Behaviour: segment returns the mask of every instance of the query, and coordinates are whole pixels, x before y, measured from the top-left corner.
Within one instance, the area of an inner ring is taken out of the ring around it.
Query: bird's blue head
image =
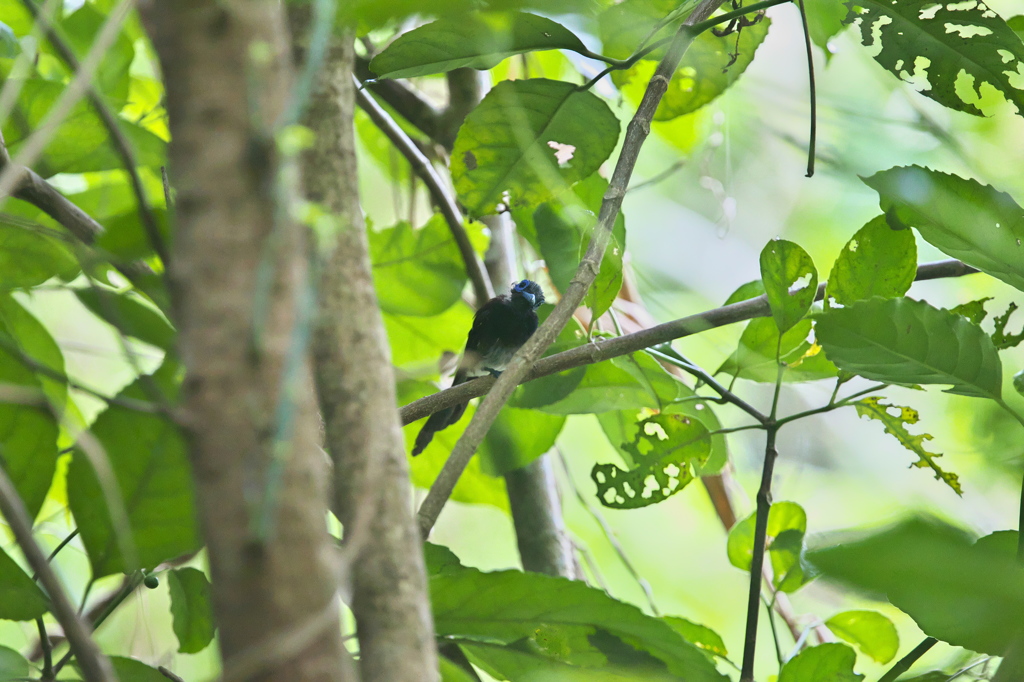
[[[524,279],[512,285],[511,292],[512,299],[514,300],[518,297],[524,299],[530,305],[531,309],[535,309],[544,304],[545,300],[542,289],[537,283],[527,279]]]

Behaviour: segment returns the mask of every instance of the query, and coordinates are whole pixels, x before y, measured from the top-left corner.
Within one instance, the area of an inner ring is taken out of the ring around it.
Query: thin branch
[[[183,678],[182,678],[163,666],[158,666],[157,670],[161,674],[173,682],[184,682]]]
[[[376,95],[432,140],[439,142],[443,112],[401,81],[392,79],[374,80],[376,76],[369,68],[369,60],[357,56],[355,72],[360,81]]]
[[[816,90],[813,55],[807,17],[804,5],[804,0],[797,0],[799,12],[801,17],[805,44],[808,70],[810,107],[810,125],[808,149],[808,160],[806,177],[813,177],[814,171],[816,148],[817,113],[816,98]]]
[[[611,235],[611,229],[619,213],[627,185],[642,146],[650,132],[652,119],[676,67],[696,35],[685,24],[679,30],[651,80],[635,115],[628,125],[621,152],[607,190],[586,252],[562,298],[539,329],[516,354],[487,397],[483,400],[428,493],[419,510],[421,532],[427,536],[466,466],[503,406],[531,366],[554,340],[580,304],[599,271],[600,264]],[[721,0],[704,0],[690,18],[695,22],[705,17],[721,4]]]
[[[455,199],[444,184],[431,163],[407,135],[367,92],[360,87],[360,83],[356,79],[357,103],[369,116],[374,123],[389,139],[408,161],[415,172],[423,181],[445,219],[458,247],[473,286],[477,308],[495,295],[484,272],[482,261],[473,248],[465,229],[463,217]]]
[[[40,640],[40,645],[43,656],[43,665],[41,673],[41,680],[44,682],[51,682],[56,678],[53,670],[52,647],[42,616],[36,618],[36,622]]]
[[[110,597],[102,602],[100,610],[95,612],[95,617],[90,617],[91,629],[95,630],[128,598],[143,581],[144,577],[142,570],[137,570],[126,576],[118,590]],[[74,646],[57,663],[54,667],[54,673],[58,674],[72,657],[76,658],[81,666],[82,662]]]
[[[760,296],[651,327],[638,332],[608,339],[601,339],[540,359],[517,383],[522,383],[570,369],[595,363],[635,352],[680,338],[737,322],[771,315],[766,296]],[[482,377],[419,399],[401,407],[400,412],[403,426],[435,412],[486,394],[497,381],[491,377]],[[961,276],[978,272],[975,268],[966,265],[960,261],[952,259],[923,264],[918,267],[917,281]],[[819,287],[816,300],[823,298],[826,286],[823,282]],[[509,376],[507,369],[502,378]]]
[[[117,118],[90,82],[87,86],[86,95],[98,115],[111,138],[115,150],[122,159],[126,173],[128,173],[137,202],[140,219],[151,245],[166,267],[169,262],[168,251],[145,193],[141,178],[138,173],[135,155],[126,136],[119,126]],[[36,21],[42,23],[48,40],[60,58],[72,71],[78,73],[80,66],[77,57],[46,17],[42,16],[32,0],[20,0],[26,9],[31,13]],[[126,0],[122,3],[129,11],[134,5],[134,0]]]
[[[83,677],[88,682],[105,682],[118,679],[109,661],[101,652],[91,637],[90,628],[79,616],[50,564],[33,537],[32,522],[23,503],[6,471],[0,466],[0,509],[7,521],[28,563],[37,574],[49,597],[51,611],[64,630],[72,651],[78,659]]]
[[[672,364],[689,373],[716,391],[723,400],[736,406],[761,423],[766,424],[768,420],[766,416],[734,393],[723,386],[708,373],[701,368],[673,350],[669,354],[655,349],[647,349],[648,353],[658,359]]]
[[[903,673],[910,669],[911,666],[939,641],[932,637],[926,637],[909,653],[892,666],[879,680],[879,682],[893,682]]]

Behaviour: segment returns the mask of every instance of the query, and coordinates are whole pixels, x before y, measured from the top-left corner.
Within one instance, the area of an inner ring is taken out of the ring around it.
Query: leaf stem
[[[651,347],[645,351],[655,358],[678,367],[694,376],[717,392],[723,400],[738,407],[763,425],[767,422],[768,418],[762,413],[728,389],[723,386],[707,372],[672,349],[667,353]]]
[[[878,682],[894,682],[901,674],[905,672],[933,646],[939,641],[932,637],[926,637],[912,651],[902,658],[895,664],[880,678]]]
[[[778,419],[777,424],[781,426],[788,423],[805,417],[828,412],[844,407],[849,406],[851,401],[866,394],[882,390],[890,385],[882,383],[856,392],[836,402],[831,402],[827,405],[819,408],[815,408]]]

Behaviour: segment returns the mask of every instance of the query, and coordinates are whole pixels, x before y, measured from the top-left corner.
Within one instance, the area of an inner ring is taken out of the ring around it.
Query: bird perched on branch
[[[533,281],[525,279],[512,285],[510,295],[501,295],[490,300],[476,312],[463,355],[456,371],[452,386],[458,385],[472,378],[488,375],[499,376],[518,349],[530,338],[537,328],[538,322],[536,311],[545,301],[541,287]],[[428,419],[417,436],[411,455],[418,455],[427,447],[435,433],[457,422],[465,412],[467,402],[434,413]]]

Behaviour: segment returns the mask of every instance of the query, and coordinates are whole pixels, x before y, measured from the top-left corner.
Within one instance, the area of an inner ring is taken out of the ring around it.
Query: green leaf
[[[816,336],[831,360],[840,368],[872,380],[901,384],[949,384],[945,392],[978,397],[1000,398],[1002,371],[998,354],[990,338],[980,328],[948,310],[934,308],[925,302],[907,298],[887,299],[873,298],[857,302],[844,309],[829,309],[817,321]]]
[[[27,399],[35,396],[38,404],[20,404],[4,401],[0,402],[0,457],[31,518],[38,514],[46,497],[56,469],[59,427],[54,415],[64,409],[67,393],[67,384],[38,374],[26,359],[64,376],[63,356],[47,330],[13,298],[5,294],[0,296],[0,385],[5,384],[16,390],[25,390]]]
[[[785,240],[777,239],[768,243],[762,251],[760,257],[760,268],[763,282],[775,322],[780,332],[784,334],[801,320],[809,309],[817,293],[817,272],[809,255],[797,244]]]
[[[132,260],[152,257],[155,253],[149,237],[140,219],[137,209],[133,207],[123,212],[102,221],[106,231],[96,240],[96,246],[123,260]],[[167,211],[163,208],[155,207],[151,209],[159,232],[168,244],[172,239],[171,231]]]
[[[834,634],[855,645],[865,654],[881,664],[885,664],[892,660],[898,651],[899,639],[896,629],[891,620],[876,611],[862,610],[854,610],[835,614],[824,623]]]
[[[568,288],[588,246],[608,182],[595,173],[576,185],[573,192],[561,195],[560,201],[542,204],[534,213],[533,218],[539,248],[548,269],[548,273],[559,292],[564,293]],[[607,247],[597,277],[588,292],[585,301],[592,310],[592,319],[597,319],[609,309],[617,296],[622,284],[622,261],[625,248],[625,220],[620,212],[614,224],[610,242]]]
[[[854,403],[858,415],[882,422],[885,427],[885,433],[892,435],[907,449],[916,454],[920,458],[911,466],[923,468],[927,467],[932,469],[937,480],[942,480],[962,497],[963,491],[957,474],[943,470],[935,460],[942,454],[928,452],[924,446],[924,442],[933,438],[931,434],[914,435],[909,433],[905,425],[919,422],[919,413],[913,408],[881,403],[882,397],[868,397]],[[899,412],[895,416],[891,410]]]
[[[826,575],[873,594],[885,594],[891,603],[910,615],[925,633],[953,645],[996,655],[1005,651],[1024,621],[1024,575],[1015,557],[1017,532],[1000,532],[974,543],[964,532],[937,520],[912,519],[864,538],[811,552],[808,557]]]
[[[382,314],[391,350],[392,362],[399,367],[422,370],[416,374],[438,376],[437,364],[444,352],[460,353],[464,347],[473,321],[473,314],[468,306],[460,301],[438,315],[428,317]]]
[[[442,654],[439,658],[439,669],[441,676],[441,682],[478,682],[479,678],[471,674]]]
[[[663,501],[681,490],[695,478],[694,467],[705,463],[710,453],[710,440],[707,427],[698,420],[678,414],[656,414],[640,422],[634,442],[620,446],[630,455],[634,466],[627,471],[612,463],[600,463],[593,466],[591,476],[597,487],[597,496],[603,505],[611,508],[626,509],[640,508]]]
[[[808,339],[813,323],[808,319],[802,320],[780,337],[777,326],[772,318],[756,318],[748,323],[741,335],[736,351],[717,369],[716,374],[724,372],[740,378],[767,383],[775,383],[778,372],[778,363],[775,350],[780,349],[782,361],[789,366],[783,376],[784,381],[807,381],[836,377],[836,367]]]
[[[687,641],[710,654],[724,658],[729,655],[723,640],[716,632],[705,626],[693,622],[681,617],[671,616],[664,616],[660,618]]]
[[[901,296],[908,291],[916,276],[916,244],[913,233],[907,229],[898,230],[890,227],[884,216],[878,216],[870,221],[853,236],[840,253],[829,275],[825,300],[827,306],[833,301],[842,305],[877,296],[888,298]]]
[[[176,331],[162,313],[135,296],[98,287],[86,289],[74,289],[75,294],[82,303],[94,314],[112,325],[122,333],[158,347],[166,351],[172,351],[176,340]]]
[[[772,20],[766,17],[756,24],[744,27],[738,35],[718,37],[711,31],[706,31],[698,36],[687,50],[673,76],[654,116],[654,121],[668,121],[696,111],[721,95],[742,75],[753,60],[756,51],[767,35]],[[613,80],[631,101],[639,102],[657,67],[657,60],[643,59],[625,71],[612,72]],[[663,14],[656,17],[659,21]]]
[[[987,312],[984,307],[985,302],[992,300],[992,296],[979,299],[958,305],[949,310],[954,313],[964,317],[974,324],[979,325],[987,317]]]
[[[111,656],[110,660],[120,682],[167,682],[167,678],[155,668],[149,666],[137,660],[125,657],[115,656]]]
[[[904,0],[894,3],[884,0],[858,0],[846,4],[852,10],[845,21],[858,23],[862,44],[873,48],[873,58],[894,75],[946,107],[976,115],[985,115],[978,105],[984,84],[996,89],[1024,115],[1024,93],[1020,78],[1024,61],[1024,46],[1019,38],[998,15],[981,2],[937,4],[929,0]],[[962,79],[968,81],[958,88],[956,83]]]
[[[519,12],[477,12],[435,21],[403,34],[370,61],[370,68],[381,78],[406,78],[446,72],[458,68],[490,69],[509,56],[536,50],[565,49],[582,52],[587,49],[573,33],[552,20],[532,14]]]
[[[119,111],[127,100],[129,90],[130,76],[129,70],[135,55],[133,43],[125,31],[121,31],[111,45],[107,47],[92,82],[101,94],[113,102],[114,112]],[[86,3],[60,22],[61,30],[73,51],[81,58],[86,55],[96,39],[108,17],[96,10],[95,5]],[[44,51],[50,49],[49,44],[45,43]]]
[[[491,645],[515,645],[522,651],[571,667],[590,667],[604,665],[612,652],[619,652],[630,660],[641,659],[647,666],[660,664],[661,669],[692,682],[726,680],[695,646],[688,643],[664,622],[644,614],[634,606],[614,600],[601,590],[567,579],[517,571],[486,573],[467,568],[433,575],[429,581],[437,636]]]
[[[766,535],[766,547],[773,571],[773,586],[785,592],[795,591],[813,577],[803,565],[803,541],[806,530],[806,513],[800,505],[794,502],[783,501],[775,503],[770,507]],[[733,526],[728,535],[727,552],[730,564],[749,572],[752,561],[756,519],[756,514],[752,514]]]
[[[443,216],[437,212],[418,230],[405,221],[383,230],[370,230],[368,234],[375,289],[382,311],[397,315],[429,316],[441,314],[459,300],[467,280],[465,265],[457,245]],[[476,228],[469,230],[476,242],[482,238],[480,224],[474,224]]]
[[[459,131],[451,157],[452,176],[460,199],[471,215],[491,214],[507,190],[511,207],[539,204],[570,185],[593,174],[610,155],[618,140],[619,120],[599,97],[570,83],[545,79],[529,79],[499,82],[467,117]]]
[[[5,646],[0,646],[0,682],[6,682],[16,680],[22,680],[29,677],[30,666],[28,661],[18,652]]]
[[[499,414],[480,447],[479,452],[481,468],[487,474],[494,476],[501,476],[513,470],[525,467],[552,448],[565,423],[566,417],[548,414],[535,410],[518,409],[506,406]]]
[[[1017,15],[1006,20],[1007,26],[1016,33],[1018,37],[1024,40],[1024,15]]]
[[[36,583],[23,571],[13,559],[0,549],[0,619],[19,621],[31,620],[41,616],[48,610],[48,600]]]
[[[111,404],[94,422],[91,433],[102,450],[87,452],[81,442],[76,448],[67,474],[68,502],[76,521],[96,578],[132,569],[122,552],[122,547],[131,547],[140,568],[151,568],[164,561],[198,550],[201,544],[194,514],[194,494],[185,441],[178,427],[163,415],[135,411]],[[175,398],[178,368],[175,362],[168,360],[150,379],[171,400]],[[147,402],[153,399],[144,388],[145,378],[139,378],[118,396]],[[124,537],[116,520],[118,506],[126,513],[130,534]],[[112,476],[94,470],[89,454],[99,458]],[[107,492],[120,496],[119,500],[108,500]]]
[[[878,193],[881,207],[893,228],[916,227],[923,238],[945,253],[1002,280],[1020,290],[1024,290],[1024,210],[1007,194],[972,180],[916,166],[891,168],[862,180]]]
[[[205,573],[195,568],[187,567],[166,572],[168,583],[173,629],[179,643],[178,653],[196,653],[205,649],[213,639],[216,628],[213,618],[210,585]]]
[[[36,229],[0,215],[0,290],[27,288],[41,284],[51,278],[73,279],[80,268],[77,260],[64,243],[46,233],[43,229]]]
[[[991,338],[996,348],[1000,350],[1014,347],[1020,344],[1024,339],[1024,329],[1019,333],[1015,334],[1006,332],[1006,328],[1010,317],[1018,307],[1017,303],[1011,302],[1004,313],[994,318],[994,331]]]
[[[852,670],[856,660],[856,653],[848,645],[837,643],[826,643],[805,649],[783,666],[778,678],[778,682],[858,682],[864,679],[863,675],[857,674]]]
[[[812,41],[824,51],[827,59],[832,55],[828,42],[844,28],[843,22],[848,12],[843,0],[804,0],[804,6],[807,17],[808,29]]]
[[[0,22],[0,58],[13,58],[17,57],[21,50],[20,45],[14,33],[13,29],[4,22]]]
[[[555,402],[541,405],[537,408],[552,414],[585,414],[646,407],[658,407],[661,401],[648,382],[639,380],[632,371],[622,368],[622,361],[607,360],[584,367],[582,376],[571,391],[563,398]],[[574,370],[563,374],[559,388],[565,390],[575,378]]]

